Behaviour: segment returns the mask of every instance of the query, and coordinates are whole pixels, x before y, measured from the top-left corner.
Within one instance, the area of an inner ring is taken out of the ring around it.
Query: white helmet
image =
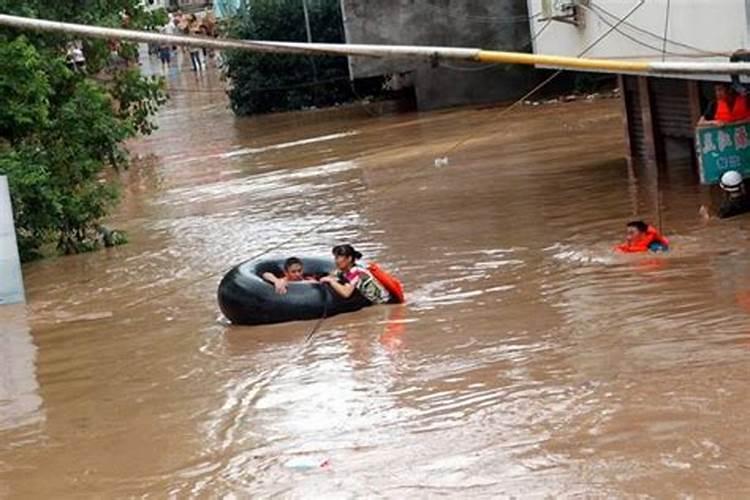
[[[722,175],[720,181],[720,187],[724,190],[728,192],[736,192],[741,190],[743,182],[743,178],[741,174],[734,170],[729,170]]]

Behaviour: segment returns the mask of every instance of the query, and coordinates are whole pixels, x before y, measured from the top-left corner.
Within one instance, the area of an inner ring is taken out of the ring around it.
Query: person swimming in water
[[[620,253],[665,252],[669,250],[669,242],[653,227],[640,220],[627,223],[627,227],[626,242],[615,247],[615,250]]]
[[[288,284],[291,282],[310,282],[315,280],[306,279],[304,276],[304,266],[302,261],[296,257],[289,257],[284,264],[284,277],[279,277],[269,271],[262,274],[263,279],[274,285],[277,294],[283,295],[287,293],[288,289]]]
[[[354,249],[352,245],[338,245],[332,249],[335,260],[337,271],[334,275],[323,277],[319,282],[328,284],[342,298],[350,298],[356,291],[373,304],[385,304],[391,300],[391,296],[384,286],[376,279],[368,269],[356,263],[362,258],[362,254]]]

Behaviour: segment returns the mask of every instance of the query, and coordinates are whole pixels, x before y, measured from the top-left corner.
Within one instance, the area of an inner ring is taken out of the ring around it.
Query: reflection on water
[[[31,329],[12,327],[14,345],[0,349],[19,395],[3,399],[28,408],[27,417],[0,418],[0,494],[32,498],[89,495],[99,497],[405,497],[594,496],[743,497],[750,491],[746,404],[750,326],[749,227],[745,219],[705,224],[696,216],[704,197],[688,165],[671,165],[658,196],[644,172],[631,173],[622,159],[620,110],[616,102],[586,102],[518,110],[500,125],[493,110],[373,117],[355,112],[294,114],[241,120],[231,118],[216,75],[172,71],[174,98],[160,118],[160,132],[132,146],[140,162],[122,177],[125,198],[110,224],[129,231],[131,244],[97,253],[34,263],[26,267]],[[410,296],[407,306],[373,308],[327,320],[309,342],[304,341],[315,322],[246,328],[229,326],[220,318],[214,295],[223,272],[240,261],[286,241],[278,255],[324,254],[341,241],[349,241],[404,279]],[[665,233],[674,240],[674,252],[657,258],[612,255],[627,220],[640,215],[655,222],[661,197]],[[469,131],[477,137],[440,170],[432,162]],[[327,459],[329,466],[304,470],[287,464]],[[10,373],[6,359],[21,360]]]
[[[30,334],[26,316],[25,306],[0,306],[0,438],[4,431],[22,427],[43,421],[42,405],[36,373],[36,365],[37,349]]]

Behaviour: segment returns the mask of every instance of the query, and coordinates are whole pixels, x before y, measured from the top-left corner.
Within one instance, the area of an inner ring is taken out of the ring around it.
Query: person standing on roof
[[[715,92],[715,100],[711,102],[708,108],[701,119],[701,123],[728,123],[743,120],[750,118],[750,108],[744,87],[735,88],[725,83],[720,83],[714,86]]]

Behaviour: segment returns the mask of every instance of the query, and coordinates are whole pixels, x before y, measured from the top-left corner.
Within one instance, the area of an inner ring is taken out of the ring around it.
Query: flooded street
[[[624,497],[746,497],[750,492],[750,448],[747,382],[750,375],[750,218],[703,224],[697,210],[706,200],[689,165],[671,165],[658,196],[647,175],[632,176],[625,161],[619,101],[609,100],[520,108],[500,118],[500,108],[382,116],[363,108],[238,119],[232,116],[217,76],[171,74],[172,99],[159,117],[161,130],[131,146],[136,164],[122,176],[123,200],[108,225],[128,232],[130,244],[106,251],[33,263],[24,267],[29,307],[0,308],[0,498],[130,497],[153,498],[370,498]],[[230,267],[285,242],[272,256],[327,255],[332,245],[348,241],[404,279],[409,304],[374,308],[327,319],[309,342],[304,339],[316,322],[257,327],[231,327],[221,318],[216,299],[217,282]],[[615,257],[610,248],[622,238],[625,222],[637,215],[656,223],[660,197],[665,234],[673,239],[674,251],[665,257]],[[288,465],[299,460],[330,461],[326,467],[303,470]],[[433,161],[470,137],[441,169]]]

